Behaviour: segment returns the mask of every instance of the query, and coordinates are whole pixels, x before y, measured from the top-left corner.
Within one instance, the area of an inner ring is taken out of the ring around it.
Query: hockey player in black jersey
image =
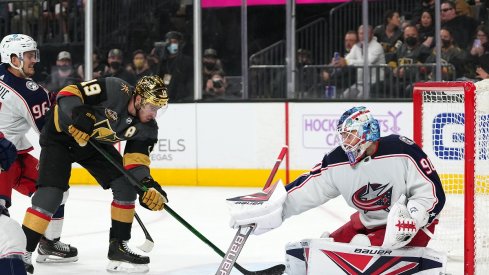
[[[157,140],[158,127],[155,118],[158,112],[162,112],[167,108],[168,94],[162,79],[157,76],[147,76],[140,79],[134,88],[121,79],[111,77],[92,80],[65,87],[57,94],[57,104],[51,113],[41,133],[40,144],[42,149],[40,159],[40,173],[38,181],[38,190],[32,199],[32,206],[26,212],[23,224],[23,228],[27,238],[27,248],[28,253],[33,251],[60,201],[62,193],[69,188],[69,181],[72,163],[76,162],[89,171],[104,189],[112,188],[113,198],[111,206],[111,223],[108,257],[110,261],[107,270],[114,272],[124,271],[133,272],[148,272],[149,257],[139,255],[131,251],[127,244],[131,236],[131,228],[135,211],[135,201],[139,193],[139,201],[142,206],[154,211],[162,210],[167,200],[166,194],[157,182],[152,179],[149,168],[150,162],[149,154]],[[89,138],[95,142],[149,189],[145,193],[134,188],[122,174],[107,159],[88,143]],[[114,148],[113,144],[123,140],[127,140],[123,156]]]

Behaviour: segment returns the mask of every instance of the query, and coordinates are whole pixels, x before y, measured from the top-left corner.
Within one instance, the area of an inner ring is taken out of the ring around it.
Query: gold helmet
[[[135,94],[142,97],[142,105],[149,103],[158,107],[165,107],[168,103],[169,98],[167,88],[162,79],[159,76],[154,75],[150,76],[145,76],[140,79],[137,83],[135,89]]]

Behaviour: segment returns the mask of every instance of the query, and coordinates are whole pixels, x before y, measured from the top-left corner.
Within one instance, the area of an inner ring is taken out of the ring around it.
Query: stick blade
[[[267,269],[257,271],[253,271],[245,272],[246,275],[281,275],[284,273],[285,269],[286,268],[284,264],[278,264],[280,265],[273,266]]]
[[[144,243],[136,247],[139,249],[147,253],[151,252],[154,246],[154,242],[147,239],[146,239]]]

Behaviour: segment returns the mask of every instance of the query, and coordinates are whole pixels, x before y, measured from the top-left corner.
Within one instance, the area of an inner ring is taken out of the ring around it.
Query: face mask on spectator
[[[405,40],[405,41],[408,46],[412,46],[411,47],[416,45],[418,41],[417,37],[407,37]]]
[[[69,65],[61,65],[63,66],[58,66],[59,70],[63,73],[66,73],[70,71],[71,70],[71,66]]]
[[[114,62],[109,63],[109,65],[113,70],[118,71],[121,67],[121,63],[117,61],[112,61]]]
[[[446,48],[450,46],[451,45],[451,41],[449,40],[441,40],[443,47]]]
[[[172,43],[167,46],[167,50],[168,50],[170,54],[176,54],[178,51],[178,44],[176,43]]]
[[[214,68],[215,64],[216,63],[208,62],[204,62],[204,65],[206,69],[210,70]]]
[[[144,65],[144,60],[142,59],[134,59],[134,61],[133,62],[136,69],[142,69]]]

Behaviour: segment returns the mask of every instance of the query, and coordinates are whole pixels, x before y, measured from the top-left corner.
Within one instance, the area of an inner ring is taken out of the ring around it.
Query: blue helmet
[[[374,119],[369,110],[365,107],[361,106],[362,107],[354,107],[343,113],[337,125],[337,132],[339,136],[341,146],[347,155],[351,165],[355,164],[362,158],[365,151],[371,144],[380,138],[380,130],[378,120]]]

